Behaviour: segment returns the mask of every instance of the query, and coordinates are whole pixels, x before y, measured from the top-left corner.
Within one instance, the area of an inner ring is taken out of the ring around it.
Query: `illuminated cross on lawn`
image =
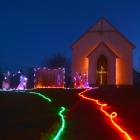
[[[103,75],[108,73],[105,71],[103,66],[101,66],[99,71],[97,71],[97,74],[99,74],[100,81],[100,85],[104,84],[103,83]]]

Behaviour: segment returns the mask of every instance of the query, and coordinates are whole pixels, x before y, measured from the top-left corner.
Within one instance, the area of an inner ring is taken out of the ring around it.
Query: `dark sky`
[[[69,57],[71,56],[71,52],[70,45],[84,32],[100,17],[104,16],[115,26],[131,41],[135,44],[136,48],[133,53],[134,57],[134,67],[138,69],[138,60],[140,56],[140,4],[139,0],[101,0],[43,0],[45,1],[39,0],[1,0],[0,3],[0,67],[7,69],[17,69],[22,67],[39,66],[43,61],[46,56],[52,55],[58,52],[61,52],[65,54]]]

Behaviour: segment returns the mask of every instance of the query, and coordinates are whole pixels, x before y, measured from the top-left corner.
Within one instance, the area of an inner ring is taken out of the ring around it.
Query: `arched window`
[[[106,57],[103,55],[102,55],[98,58],[97,62],[96,77],[97,77],[96,82],[98,85],[106,85],[107,83],[107,75],[108,71],[107,73],[108,69],[108,65]]]

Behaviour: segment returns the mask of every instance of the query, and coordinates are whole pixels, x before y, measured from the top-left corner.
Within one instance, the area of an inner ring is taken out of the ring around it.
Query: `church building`
[[[72,47],[72,74],[73,78],[74,76],[77,72],[81,74],[85,74],[85,72],[88,76],[88,81],[90,85],[96,84],[97,85],[132,85],[133,83],[133,65],[132,54],[133,50],[135,47],[132,42],[131,42],[121,33],[106,19],[105,18],[101,18],[90,28],[76,41],[75,41],[71,47]]]

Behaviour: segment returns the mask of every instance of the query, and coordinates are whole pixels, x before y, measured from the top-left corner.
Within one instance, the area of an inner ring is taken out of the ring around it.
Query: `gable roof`
[[[98,32],[116,32],[117,33],[125,40],[133,47],[131,48],[135,48],[135,45],[130,41],[120,32],[105,18],[103,17],[104,18],[100,18],[100,19],[96,21],[96,23],[89,28],[84,34],[80,36],[80,38],[75,41],[71,46],[72,49],[74,45],[79,41],[81,41],[79,40],[87,34],[87,33]]]
[[[103,45],[106,49],[107,48],[108,51],[115,55],[115,57],[119,57],[119,55],[114,51],[110,48],[108,47],[109,46],[104,43],[105,42],[100,42],[87,56],[88,58],[93,52],[94,54],[95,50]]]
[[[103,18],[99,19],[89,30],[89,32],[93,32],[102,31],[100,32],[104,31],[108,31],[108,32],[110,31],[114,32],[113,31],[115,32],[116,31],[115,26],[114,28],[112,24],[111,26],[111,24],[107,19]]]

